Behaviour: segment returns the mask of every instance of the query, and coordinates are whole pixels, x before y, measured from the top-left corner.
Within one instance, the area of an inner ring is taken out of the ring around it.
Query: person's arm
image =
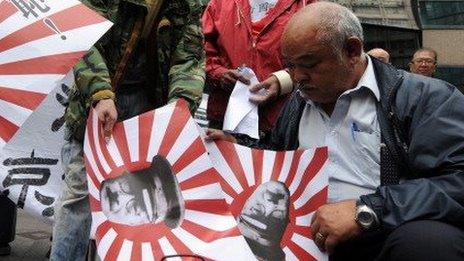
[[[178,14],[168,14],[173,16],[167,18],[172,22],[173,38],[177,40],[174,48],[171,54],[171,65],[169,71],[169,91],[168,98],[169,102],[182,98],[188,101],[191,112],[195,111],[201,100],[205,78],[205,73],[204,69],[205,57],[203,47],[203,37],[200,24],[201,4],[197,1],[187,0],[189,10],[185,17],[173,17]]]
[[[115,95],[112,90],[110,75],[104,59],[96,47],[92,47],[89,51],[73,68],[75,80],[75,83],[85,106],[85,111],[88,111],[91,106],[95,106],[95,109],[99,118],[103,123],[105,137],[108,139],[110,135],[117,118],[116,108],[114,102]],[[80,108],[72,108],[68,107],[68,110],[77,110]],[[73,115],[73,113],[68,113],[67,115]],[[69,106],[73,106],[71,102]]]
[[[460,226],[464,226],[464,115],[462,108],[464,97],[457,89],[443,82],[431,79],[433,86],[406,86],[405,88],[417,88],[414,94],[400,90],[397,97],[398,111],[402,121],[410,126],[408,131],[409,147],[408,155],[412,178],[418,177],[398,185],[379,187],[374,194],[364,196],[360,198],[375,211],[379,218],[382,227],[386,229],[393,229],[408,221],[424,219],[435,220]],[[410,101],[406,103],[398,102],[402,100]]]
[[[289,73],[287,70],[283,69],[275,72],[270,75],[267,79],[257,84],[250,87],[250,92],[254,94],[250,96],[250,101],[255,103],[259,105],[264,104],[271,102],[281,96],[291,93],[294,89],[293,82]],[[266,90],[264,95],[260,94],[259,90]]]
[[[219,33],[216,28],[214,22],[216,19],[215,13],[217,6],[216,0],[211,0],[208,4],[202,17],[202,21],[203,31],[205,39],[204,47],[206,55],[206,73],[209,81],[213,87],[220,86],[220,79],[229,69],[221,57],[219,48],[217,44],[219,36]]]
[[[375,211],[379,222],[377,229],[390,231],[407,222],[415,220],[437,220],[460,227],[464,227],[464,114],[460,110],[460,104],[464,104],[464,96],[456,89],[448,84],[429,78],[434,86],[410,81],[404,83],[397,95],[397,111],[406,129],[409,134],[409,164],[411,171],[410,179],[398,185],[380,186],[375,193],[361,196],[361,201]],[[319,208],[312,217],[311,232],[316,244],[321,250],[332,251],[337,244],[365,232],[355,222],[353,218],[355,214],[355,200],[349,200],[331,204],[327,204]]]

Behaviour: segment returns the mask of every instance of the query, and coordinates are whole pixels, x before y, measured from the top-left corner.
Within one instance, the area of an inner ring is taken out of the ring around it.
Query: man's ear
[[[363,44],[361,40],[357,37],[352,36],[347,39],[346,44],[345,43],[346,49],[345,47],[348,57],[351,58],[360,57],[363,51]]]

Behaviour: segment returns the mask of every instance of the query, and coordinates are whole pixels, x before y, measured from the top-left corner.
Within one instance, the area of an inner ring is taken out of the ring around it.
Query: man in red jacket
[[[202,19],[205,38],[207,84],[210,89],[210,95],[208,103],[207,116],[210,121],[210,127],[222,129],[222,124],[229,97],[237,80],[249,84],[248,80],[239,73],[237,67],[245,65],[253,70],[261,83],[252,87],[250,91],[255,92],[261,89],[267,89],[267,94],[263,97],[256,96],[252,101],[260,104],[259,114],[260,118],[259,126],[261,131],[269,132],[273,126],[281,109],[287,98],[287,94],[293,90],[293,85],[289,74],[284,70],[285,66],[280,51],[280,39],[285,25],[292,15],[301,8],[314,0],[210,0]],[[271,103],[267,102],[276,99]]]

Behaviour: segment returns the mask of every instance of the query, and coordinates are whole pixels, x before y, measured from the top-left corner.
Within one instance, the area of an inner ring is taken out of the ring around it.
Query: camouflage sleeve
[[[85,103],[87,108],[91,104],[99,100],[109,98],[114,99],[114,95],[111,89],[111,82],[109,72],[104,59],[96,47],[92,47],[88,53],[74,66],[74,73],[76,86],[80,94],[83,103]]]
[[[114,94],[111,90],[110,79],[109,73],[106,65],[102,57],[96,48],[94,46],[74,67],[75,84],[69,94],[69,102],[66,109],[65,115],[66,125],[69,130],[65,138],[69,140],[71,137],[79,141],[83,141],[86,122],[88,111],[91,104],[98,100],[109,98],[114,98]]]
[[[203,36],[200,24],[200,18],[202,10],[202,6],[199,0],[183,0],[188,2],[189,7],[189,11],[186,17],[173,17],[169,20],[174,21],[184,20],[182,23],[174,22],[173,31],[174,37],[179,39],[177,44],[171,55],[171,66],[169,70],[169,93],[168,98],[170,102],[179,98],[183,98],[188,101],[191,111],[194,111],[200,103],[203,90],[205,78],[205,56],[203,48]]]

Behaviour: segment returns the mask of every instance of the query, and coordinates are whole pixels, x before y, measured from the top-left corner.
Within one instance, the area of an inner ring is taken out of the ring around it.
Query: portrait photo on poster
[[[283,236],[289,222],[289,202],[290,194],[289,190],[284,183],[277,181],[268,181],[258,186],[245,203],[240,215],[237,219],[239,229],[249,245],[254,254],[259,258],[263,260],[285,260],[285,254],[280,245]]]
[[[125,225],[136,226],[150,223],[155,224],[162,222],[171,229],[178,227],[182,221],[185,211],[184,201],[179,186],[178,182],[167,159],[159,155],[154,156],[151,164],[148,168],[136,171],[132,173],[126,170],[123,174],[115,178],[104,180],[101,186],[100,191],[102,210],[109,220],[113,222]]]

